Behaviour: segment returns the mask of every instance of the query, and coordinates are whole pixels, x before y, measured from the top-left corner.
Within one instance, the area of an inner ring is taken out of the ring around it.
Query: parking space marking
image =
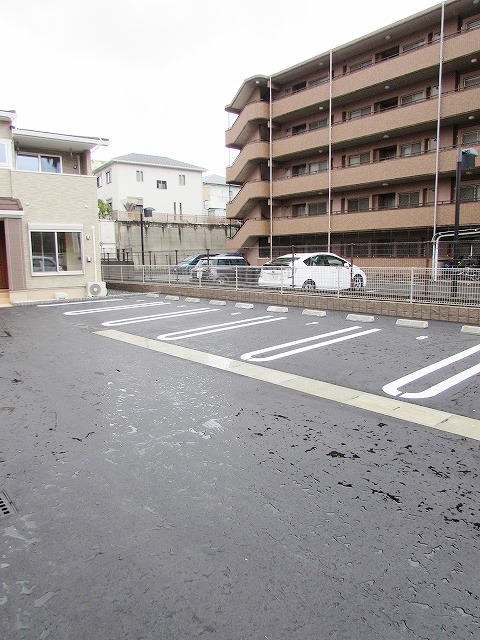
[[[197,309],[192,309],[181,311],[174,311],[161,314],[154,314],[129,318],[124,318],[103,322],[101,326],[122,326],[126,325],[165,319],[190,316],[217,311],[219,309],[207,308],[199,308]]]
[[[409,383],[427,376],[432,373],[470,356],[480,351],[480,344],[475,346],[420,369],[383,386],[383,391],[389,395],[415,399],[426,398],[432,397],[454,386],[479,373],[480,373],[480,364],[475,365],[436,384],[420,392],[402,393],[399,388]]]
[[[109,303],[114,302],[118,302],[123,300],[123,298],[111,298],[109,299],[87,300],[66,302],[56,303],[47,303],[37,304],[36,307],[44,308],[62,306],[78,305],[83,304],[88,304],[103,303],[107,302]]]
[[[425,426],[445,432],[480,440],[480,420],[468,417],[413,404],[400,400],[377,395],[273,369],[164,342],[111,329],[95,332],[96,335],[119,341],[137,347],[145,348],[161,354],[181,359],[271,384],[313,396],[400,420],[413,424]]]
[[[343,329],[329,332],[290,342],[280,344],[247,353],[241,355],[241,359],[246,361],[263,362],[275,360],[322,347],[335,343],[355,338],[380,331],[378,328],[359,332],[334,338],[318,342],[320,339],[332,336],[337,336],[362,328],[358,326],[354,326]],[[257,357],[261,354],[277,351],[288,347],[303,344],[314,341],[318,341],[312,344],[285,351],[273,355],[262,357]]]
[[[83,310],[85,309],[73,311],[65,312],[64,311],[64,315],[79,315],[95,313],[101,313],[107,311],[112,311],[129,309],[150,307],[157,306],[167,305],[171,303],[160,301],[162,302],[153,302],[141,303],[104,308],[98,308]]]
[[[207,334],[230,330],[240,329],[245,327],[282,320],[286,318],[282,317],[260,316],[260,317],[249,318],[223,323],[213,325],[209,325],[181,331],[172,332],[157,336],[157,340],[167,340],[167,341],[183,339]]]

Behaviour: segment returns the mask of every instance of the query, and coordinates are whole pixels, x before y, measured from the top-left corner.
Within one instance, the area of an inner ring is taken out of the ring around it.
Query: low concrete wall
[[[280,293],[257,290],[239,290],[211,287],[194,287],[186,285],[170,285],[163,283],[107,282],[107,287],[124,291],[153,292],[174,295],[243,302],[261,303],[271,305],[279,305],[306,308],[350,312],[427,320],[435,320],[480,325],[480,308],[449,305],[381,301],[368,299],[314,295],[287,293]]]

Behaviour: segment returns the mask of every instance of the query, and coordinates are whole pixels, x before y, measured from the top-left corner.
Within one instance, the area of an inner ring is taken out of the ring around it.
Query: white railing
[[[193,271],[188,274],[178,273],[173,266],[138,266],[120,263],[102,265],[102,279],[111,283],[133,282],[152,283],[156,282],[174,285],[185,285],[199,287],[220,287],[234,289],[255,289],[285,293],[293,292],[342,297],[353,297],[401,302],[415,302],[469,306],[480,306],[480,268],[438,269],[411,267],[363,267],[366,278],[365,286],[357,289],[352,277],[350,282],[345,283],[344,273],[328,283],[317,283],[313,290],[294,278],[293,288],[291,268],[276,269],[280,274],[274,286],[259,286],[261,267],[228,267],[212,268],[201,272]]]

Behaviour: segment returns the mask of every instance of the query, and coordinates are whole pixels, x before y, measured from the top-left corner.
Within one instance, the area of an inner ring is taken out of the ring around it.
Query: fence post
[[[413,303],[414,293],[414,273],[415,267],[411,267],[410,282],[410,303]]]
[[[145,283],[145,265],[142,265],[142,283]]]
[[[236,266],[235,269],[235,290],[238,290],[238,266]]]

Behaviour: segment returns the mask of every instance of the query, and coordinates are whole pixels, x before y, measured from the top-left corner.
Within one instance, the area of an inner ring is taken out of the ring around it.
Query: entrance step
[[[8,307],[12,306],[10,302],[9,291],[0,289],[0,307]]]

